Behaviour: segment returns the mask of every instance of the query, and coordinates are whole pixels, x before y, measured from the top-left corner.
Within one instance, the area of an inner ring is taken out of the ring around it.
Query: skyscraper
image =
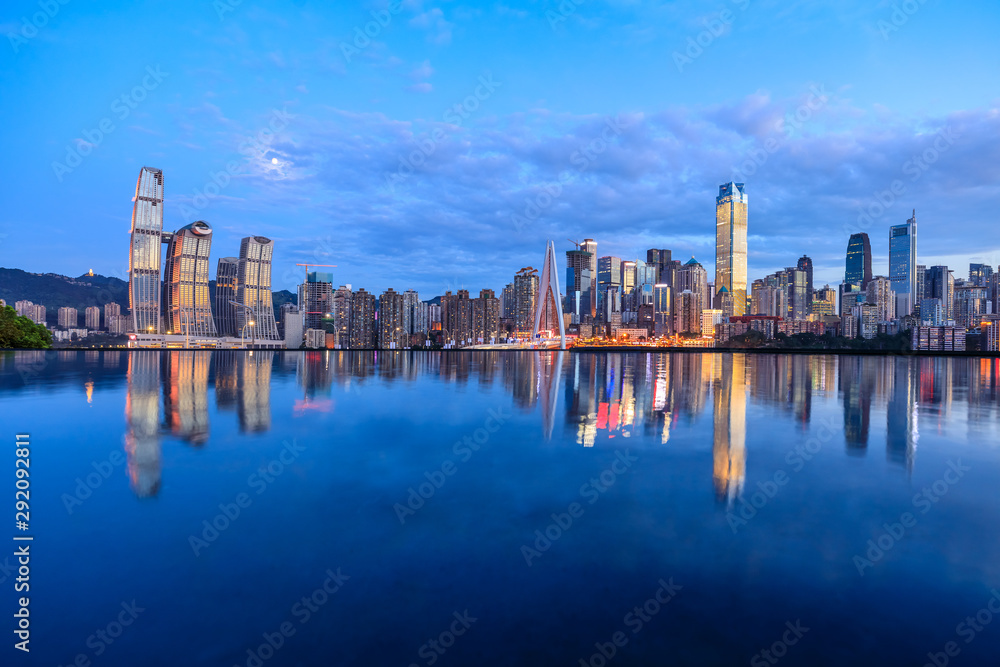
[[[236,306],[231,302],[237,299],[238,271],[239,260],[235,257],[223,257],[218,260],[217,268],[214,312],[218,336],[226,336],[233,337],[238,336]]]
[[[805,280],[807,287],[807,292],[804,299],[806,315],[812,314],[812,296],[814,291],[813,274],[813,262],[808,256],[804,255],[798,260],[797,267],[798,269],[805,272]]]
[[[162,170],[144,166],[140,172],[133,201],[129,263],[129,301],[133,331],[140,333],[160,333],[160,267],[164,188]]]
[[[896,317],[903,317],[912,314],[916,307],[917,288],[916,283],[917,235],[917,223],[914,209],[913,216],[904,224],[890,227],[889,268],[889,277],[897,300]]]
[[[168,331],[178,334],[201,336],[217,336],[208,290],[209,274],[209,258],[212,230],[209,224],[203,221],[197,221],[182,228],[170,236],[164,269],[163,304],[164,325]]]
[[[254,323],[254,333],[252,337],[259,340],[280,340],[274,315],[271,285],[271,272],[274,241],[260,235],[242,238],[239,258],[238,273],[237,301],[251,310]],[[237,308],[237,324],[240,331],[247,322],[248,313],[246,308]]]
[[[846,258],[845,283],[856,286],[863,290],[867,288],[868,283],[872,278],[872,260],[870,240],[867,233],[856,233],[851,235],[848,246]]]
[[[352,293],[350,286],[345,285],[338,288],[332,295],[332,306],[331,311],[333,318],[335,341],[335,345],[339,345],[342,350],[350,347]]]
[[[532,333],[533,338],[539,334],[541,325],[552,320],[558,329],[560,340],[560,349],[565,349],[566,345],[562,310],[560,304],[560,293],[555,255],[555,247],[553,242],[549,242],[546,252],[541,279],[539,285],[540,289],[537,300]]]
[[[409,336],[404,329],[404,302],[403,295],[389,288],[378,298],[378,313],[377,322],[379,349],[404,349],[407,345]]]
[[[352,294],[350,325],[351,329],[350,342],[351,349],[372,349],[376,347],[376,321],[375,317],[376,307],[376,300],[374,296],[362,288]]]
[[[101,311],[99,307],[95,306],[91,306],[85,309],[85,325],[87,329],[96,331],[100,329],[100,325]]]
[[[566,310],[572,314],[573,323],[588,323],[592,321],[592,310],[591,305],[594,298],[594,283],[596,277],[591,269],[592,264],[596,267],[596,258],[593,253],[582,249],[586,243],[580,245],[580,249],[571,250],[566,252],[566,295],[567,303]]]
[[[609,300],[609,293],[615,294],[621,291],[621,261],[619,257],[606,256],[598,259],[597,290],[597,301],[598,311],[600,315],[597,319],[604,322],[609,321],[608,316],[612,309],[605,307]],[[613,294],[610,298],[613,306],[617,302]]]
[[[954,320],[954,278],[950,269],[946,266],[931,266],[926,272],[925,285],[925,299],[939,299],[942,306],[944,320]]]
[[[78,312],[76,308],[70,307],[60,307],[58,310],[58,314],[57,321],[59,326],[63,328],[76,328],[78,325]]]
[[[525,337],[530,335],[533,325],[539,286],[539,278],[537,270],[531,267],[524,267],[515,275],[514,284],[514,289],[516,301],[515,312],[515,331]]]
[[[714,289],[719,293],[724,287],[731,296],[731,312],[723,313],[727,316],[733,315],[738,316],[745,315],[747,291],[747,251],[748,201],[744,183],[731,182],[720,186],[716,204],[716,261]]]
[[[322,329],[322,320],[331,310],[331,304],[333,293],[331,273],[314,271],[307,274],[306,282],[299,286],[299,304],[304,307],[303,315],[304,319],[304,329]]]
[[[970,263],[969,274],[969,282],[978,287],[989,288],[993,274],[993,269],[991,265],[978,263]]]

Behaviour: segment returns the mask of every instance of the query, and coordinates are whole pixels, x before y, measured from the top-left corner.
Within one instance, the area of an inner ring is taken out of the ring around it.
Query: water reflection
[[[81,387],[89,404],[101,401],[107,387],[125,384],[125,439],[131,484],[137,496],[156,496],[161,484],[161,438],[169,437],[197,447],[210,446],[211,419],[234,412],[241,433],[263,433],[272,429],[272,386],[294,383],[297,395],[292,406],[281,406],[277,419],[299,418],[315,412],[332,412],[336,394],[362,389],[368,384],[431,382],[461,385],[473,383],[483,390],[502,390],[523,413],[539,412],[539,437],[584,447],[618,447],[627,439],[629,446],[709,446],[709,439],[697,427],[699,420],[711,418],[712,479],[717,497],[728,502],[741,493],[747,472],[747,424],[750,405],[772,412],[801,432],[808,430],[818,404],[842,414],[844,449],[851,456],[865,456],[882,432],[880,412],[884,410],[886,461],[907,471],[914,470],[921,431],[944,435],[964,422],[969,440],[994,439],[998,413],[1000,358],[969,358],[687,353],[654,354],[530,352],[438,353],[320,351],[303,352],[173,351],[37,352],[0,353],[0,395],[37,387]]]

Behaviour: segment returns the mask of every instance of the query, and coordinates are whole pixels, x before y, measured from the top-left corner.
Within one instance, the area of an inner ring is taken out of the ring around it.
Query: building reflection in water
[[[127,456],[127,468],[133,491],[140,497],[156,496],[160,487],[160,432],[159,405],[161,356],[158,351],[132,351],[128,357],[128,373],[125,415],[126,419],[125,445]]]
[[[843,435],[848,454],[865,454],[878,427],[871,418],[885,410],[886,454],[889,463],[913,470],[920,430],[942,436],[957,425],[952,416],[953,401],[966,401],[969,442],[994,439],[1000,412],[1000,360],[936,357],[690,353],[641,354],[532,351],[505,353],[439,352],[435,353],[316,351],[301,352],[181,351],[137,351],[125,354],[128,366],[126,413],[130,479],[138,496],[155,495],[160,485],[160,439],[166,435],[200,446],[209,439],[208,385],[213,385],[217,411],[235,411],[242,432],[261,432],[271,428],[270,387],[273,373],[294,377],[301,393],[288,416],[332,410],[334,387],[349,393],[369,383],[409,382],[430,378],[438,382],[487,387],[500,384],[518,410],[538,410],[542,437],[553,438],[560,408],[566,410],[563,423],[570,441],[584,447],[625,445],[620,439],[642,436],[644,444],[673,445],[672,433],[683,428],[680,446],[699,445],[697,421],[712,413],[712,482],[718,499],[730,501],[741,492],[746,472],[746,436],[748,403],[784,413],[805,432],[813,418],[814,402],[839,402],[843,413]],[[4,379],[19,387],[41,376],[64,376],[63,355],[28,352],[0,357],[0,390]],[[108,365],[110,354],[97,366],[93,357],[81,358],[90,373],[81,383],[92,399],[104,380],[93,369]]]
[[[712,356],[718,372],[713,379],[714,414],[713,419],[713,481],[717,498],[731,503],[742,491],[745,477],[746,457],[746,416],[747,402],[746,355],[742,354]]]
[[[171,351],[165,353],[163,379],[163,399],[165,427],[174,436],[192,445],[201,446],[208,440],[209,426],[207,388],[212,351]]]

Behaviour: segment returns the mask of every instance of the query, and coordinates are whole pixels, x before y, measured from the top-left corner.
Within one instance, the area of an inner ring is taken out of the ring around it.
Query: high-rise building
[[[281,309],[283,336],[286,349],[299,349],[303,343],[303,337],[302,318],[298,308],[291,304],[284,304]],[[292,306],[287,308],[284,306]]]
[[[509,283],[503,288],[500,299],[501,319],[516,321],[517,304],[516,291],[514,283]]]
[[[582,249],[585,244],[581,244],[580,249],[566,251],[566,302],[565,311],[572,315],[572,322],[576,324],[592,322],[592,309],[591,304],[594,299],[594,284],[596,276],[591,269],[592,264],[596,264],[596,258],[592,253]]]
[[[714,286],[718,293],[725,287],[731,298],[724,299],[733,312],[725,312],[726,316],[745,316],[748,284],[747,269],[748,201],[744,183],[731,182],[720,186],[716,204],[716,262]]]
[[[691,291],[697,299],[699,311],[711,307],[711,298],[707,278],[707,270],[693,257],[676,270],[673,285],[674,295],[684,291]],[[668,269],[673,268],[668,265]]]
[[[872,277],[872,258],[870,240],[867,233],[856,233],[851,235],[848,246],[846,258],[845,283],[856,286],[863,290],[867,288],[868,283]]]
[[[897,302],[896,317],[903,317],[912,314],[916,308],[917,286],[916,282],[917,234],[917,223],[914,209],[913,216],[904,224],[890,227],[889,268],[890,278]]]
[[[214,310],[217,332],[219,336],[235,337],[239,335],[237,324],[237,306],[233,303],[237,298],[238,276],[239,259],[235,257],[223,257],[218,260],[216,277],[215,306]]]
[[[878,322],[888,322],[894,319],[895,315],[895,296],[892,290],[892,285],[890,280],[883,276],[875,276],[869,281],[866,293],[866,301],[876,307],[876,318]]]
[[[112,302],[104,305],[104,316],[105,326],[110,333],[111,330],[112,318],[121,316],[121,307],[118,303]],[[119,333],[125,333],[123,331]]]
[[[674,307],[672,289],[669,285],[663,284],[656,284],[653,288],[653,304],[654,334],[657,336],[671,336],[674,332]],[[700,308],[698,314],[700,321]]]
[[[306,282],[299,286],[299,299],[300,311],[304,305],[303,317],[305,329],[322,329],[322,319],[331,312],[333,290],[332,285],[333,278],[331,273],[314,271],[307,274]]]
[[[978,286],[971,283],[967,283],[960,286],[956,285],[954,289],[954,317],[956,325],[970,330],[979,328],[984,316],[991,314],[992,309],[989,301],[987,288]]]
[[[404,349],[408,347],[409,334],[405,331],[404,300],[402,295],[389,288],[379,297],[377,322],[378,334],[378,347],[382,349]]]
[[[702,315],[704,311],[701,307],[700,295],[688,290],[675,292],[674,304],[675,308],[675,329],[677,333],[697,334],[702,332]]]
[[[68,307],[60,307],[58,310],[58,326],[65,328],[74,328],[78,327],[78,312],[76,308]]]
[[[539,278],[537,270],[531,267],[525,267],[516,273],[514,283],[514,289],[516,301],[515,312],[515,331],[523,337],[530,336],[533,324],[539,287]]]
[[[833,316],[837,314],[837,291],[828,285],[826,285],[822,288],[815,291],[812,299],[813,309],[812,315],[824,315]]]
[[[926,296],[926,280],[927,266],[918,264],[916,267],[916,276],[915,281],[917,293],[914,302],[914,307],[913,314],[919,316],[921,305]],[[896,316],[901,316],[898,312]]]
[[[598,259],[597,278],[597,304],[599,316],[598,321],[609,322],[608,313],[615,312],[615,308],[608,308],[609,293],[616,294],[621,290],[621,259],[613,256],[606,256]],[[612,306],[616,300],[615,296],[611,296]]]
[[[969,274],[969,282],[978,287],[989,288],[993,274],[993,269],[991,265],[978,263],[970,263]]]
[[[163,304],[164,325],[167,331],[177,334],[200,336],[217,336],[216,329],[209,298],[209,256],[213,229],[205,221],[197,221],[182,228],[168,237],[168,248],[164,267]]]
[[[946,266],[931,266],[926,272],[925,283],[925,299],[937,299],[941,301],[944,321],[954,320],[954,278],[950,269]]]
[[[101,309],[96,306],[91,306],[85,309],[85,325],[87,329],[94,331],[98,330],[102,327],[100,326],[101,316]]]
[[[478,298],[473,300],[473,339],[485,343],[492,343],[499,335],[499,301],[491,289],[482,289]]]
[[[448,340],[462,346],[473,340],[473,309],[468,290],[458,290],[457,295],[448,290],[445,295],[441,297],[442,319],[442,327]]]
[[[354,292],[351,300],[350,333],[350,349],[376,349],[377,338],[376,333],[376,300],[374,296],[362,288]]]
[[[417,304],[421,303],[418,293],[415,290],[409,289],[402,294],[403,304],[403,329],[407,336],[414,334],[419,332],[415,326],[415,313],[417,308]],[[409,345],[409,341],[407,341],[407,348]]]
[[[630,294],[636,285],[636,262],[631,260],[626,260],[621,262],[621,280],[620,282],[623,294]]]
[[[341,349],[346,349],[350,348],[352,300],[353,296],[350,286],[342,285],[333,293],[331,311],[333,322],[335,339],[334,344]]]
[[[788,295],[788,311],[784,317],[791,320],[804,320],[808,318],[812,292],[809,285],[807,271],[794,267],[788,267],[785,271]]]
[[[674,286],[669,282],[668,267],[673,263],[672,256],[672,252],[668,249],[647,249],[646,265],[654,266],[655,275],[654,282]]]
[[[161,301],[160,269],[164,192],[163,175],[161,170],[149,167],[143,167],[137,180],[131,223],[131,237],[129,261],[129,301],[133,331],[140,333],[160,333]]]
[[[244,306],[237,309],[237,325],[240,331],[252,315],[254,323],[254,338],[258,340],[280,340],[277,329],[273,308],[273,299],[271,285],[272,262],[274,241],[261,235],[242,238],[239,258],[238,271],[237,301]]]
[[[812,296],[814,292],[813,273],[813,262],[808,256],[804,255],[797,262],[797,269],[805,272],[806,292],[803,298],[806,308],[806,315],[812,314]]]

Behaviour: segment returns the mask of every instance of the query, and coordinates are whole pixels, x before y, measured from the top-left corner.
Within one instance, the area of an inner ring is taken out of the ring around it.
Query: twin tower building
[[[198,220],[172,233],[163,232],[164,183],[162,170],[143,166],[137,182],[132,215],[129,269],[130,324],[132,333],[150,335],[180,335],[204,338],[244,336],[257,341],[279,341],[272,300],[271,277],[273,240],[260,236],[242,238],[239,257],[225,257],[218,260],[214,309],[209,288],[209,257],[213,230],[207,222]],[[161,245],[167,245],[161,280]]]

